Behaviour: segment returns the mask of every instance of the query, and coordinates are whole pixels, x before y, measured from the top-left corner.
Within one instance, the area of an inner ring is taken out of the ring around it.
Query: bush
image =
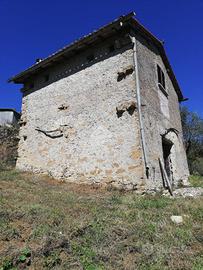
[[[19,128],[12,126],[0,126],[0,170],[5,170],[6,168],[10,168],[14,167],[16,162],[17,156],[18,140],[19,142],[18,136],[19,132]]]
[[[193,174],[198,175],[199,175],[203,176],[203,158],[201,157],[202,158],[197,158],[193,161],[191,165]]]
[[[181,115],[183,131],[183,135],[186,152],[188,159],[188,163],[191,175],[192,174],[194,174],[203,175],[203,119],[197,114],[188,110],[186,107],[181,107]]]

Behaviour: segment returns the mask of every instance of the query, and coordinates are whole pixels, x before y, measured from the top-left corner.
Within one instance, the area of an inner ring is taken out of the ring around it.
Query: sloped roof
[[[144,35],[153,42],[158,49],[168,72],[169,76],[178,95],[179,101],[183,100],[183,96],[180,88],[174,73],[168,59],[162,42],[157,38],[150,32],[140,23],[134,17],[136,13],[132,12],[124,16],[122,16],[110,23],[97,30],[96,30],[89,34],[79,39],[57,51],[41,61],[33,65],[24,71],[10,78],[8,82],[20,83],[24,83],[27,78],[60,61],[81,50],[86,48],[90,45],[97,41],[108,37],[115,33],[120,29],[128,25],[137,31]]]

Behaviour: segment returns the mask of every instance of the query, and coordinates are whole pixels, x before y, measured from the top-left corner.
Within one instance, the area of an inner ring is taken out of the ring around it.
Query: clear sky
[[[0,46],[0,108],[16,108],[19,112],[21,108],[21,102],[20,85],[8,84],[7,79],[23,70],[33,64],[36,58],[43,58],[78,38],[104,25],[118,17],[131,11],[135,11],[137,15],[137,19],[155,35],[160,39],[165,41],[165,46],[168,56],[185,97],[189,97],[189,101],[184,103],[191,109],[203,117],[203,0],[96,0],[36,0],[32,1],[18,0],[0,0],[0,35],[1,39]]]

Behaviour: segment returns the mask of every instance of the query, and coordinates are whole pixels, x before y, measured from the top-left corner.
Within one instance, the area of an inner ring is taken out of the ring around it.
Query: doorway
[[[173,146],[173,143],[169,140],[167,140],[167,139],[163,137],[162,140],[163,156],[165,170],[169,179],[172,184],[173,182],[173,173],[172,169],[171,154],[171,150]]]

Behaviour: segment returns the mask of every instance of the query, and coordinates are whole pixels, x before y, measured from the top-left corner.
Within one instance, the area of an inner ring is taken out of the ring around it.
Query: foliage
[[[6,168],[11,168],[15,167],[16,160],[17,156],[17,150],[19,138],[18,139],[19,132],[19,128],[14,126],[0,126],[0,171],[1,171]]]
[[[189,111],[187,107],[181,107],[181,115],[183,131],[183,136],[189,165],[190,171],[193,174],[198,174],[203,175],[203,123],[203,119],[200,118],[196,113]]]
[[[6,259],[3,261],[2,268],[1,266],[0,270],[8,270],[13,268],[13,264],[11,260],[10,259]]]

